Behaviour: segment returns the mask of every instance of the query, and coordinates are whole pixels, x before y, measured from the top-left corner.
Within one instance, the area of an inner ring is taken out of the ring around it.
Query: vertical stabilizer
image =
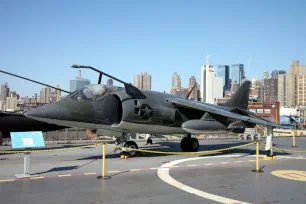
[[[240,87],[237,91],[231,98],[230,100],[225,103],[219,105],[231,107],[235,108],[239,108],[245,110],[247,110],[248,107],[249,95],[251,83],[250,81],[245,81]]]

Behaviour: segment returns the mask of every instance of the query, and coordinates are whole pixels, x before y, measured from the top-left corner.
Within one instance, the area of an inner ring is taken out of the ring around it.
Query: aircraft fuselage
[[[94,88],[90,87],[84,89],[86,97],[79,97],[78,93],[73,94],[57,102],[45,105],[31,111],[25,115],[33,119],[53,124],[71,127],[77,127],[91,129],[104,129],[122,132],[172,134],[186,133],[181,126],[186,121],[194,119],[199,119],[203,116],[204,112],[176,107],[171,103],[171,99],[179,97],[169,94],[146,90],[142,90],[146,97],[145,99],[136,99],[126,94],[124,88],[117,91],[111,91],[101,97],[95,97]],[[225,126],[234,121],[230,119],[223,118],[222,121]],[[209,104],[212,108],[216,105]],[[213,132],[220,132],[220,130],[216,130]]]

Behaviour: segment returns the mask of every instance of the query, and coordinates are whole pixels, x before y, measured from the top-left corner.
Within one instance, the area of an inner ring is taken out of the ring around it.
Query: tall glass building
[[[273,70],[271,73],[271,77],[275,79],[277,79],[279,74],[286,74],[286,71],[284,70]]]
[[[73,92],[77,90],[85,87],[85,86],[90,84],[90,80],[82,78],[77,78],[74,80],[70,80],[70,92]]]
[[[242,83],[242,79],[244,76],[244,65],[242,64],[232,64],[231,67],[231,77],[230,77],[232,81],[233,83],[233,81],[237,81],[237,85],[238,83],[239,87]]]
[[[218,70],[217,75],[218,77],[222,77],[223,79],[223,93],[225,90],[229,90],[230,88],[229,70],[229,65],[218,65]]]
[[[73,92],[77,90],[85,87],[85,86],[90,84],[90,80],[88,79],[82,78],[81,74],[81,70],[79,70],[78,73],[78,78],[77,76],[75,80],[70,80],[70,92]]]

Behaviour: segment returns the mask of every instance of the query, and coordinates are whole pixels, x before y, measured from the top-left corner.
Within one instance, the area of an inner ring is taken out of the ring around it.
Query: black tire
[[[181,148],[183,152],[185,152],[189,151],[189,139],[186,137],[184,137],[181,141]]]
[[[272,150],[270,150],[272,149],[268,150],[266,156],[269,157],[273,157],[274,155]]]
[[[138,149],[138,145],[133,141],[127,141],[124,145],[124,147],[129,148]],[[132,157],[134,157],[138,155],[138,151],[129,150],[127,151],[122,152],[125,154],[128,154]]]
[[[199,149],[199,143],[197,139],[195,138],[191,138],[190,142],[189,143],[189,147],[190,151],[195,152]]]
[[[149,144],[153,144],[153,142],[151,138],[150,138],[148,139],[147,140],[148,145]]]

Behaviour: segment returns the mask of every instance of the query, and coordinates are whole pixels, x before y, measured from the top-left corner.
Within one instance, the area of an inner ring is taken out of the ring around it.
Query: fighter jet
[[[244,82],[238,90],[231,98],[228,102],[216,105],[192,100],[188,99],[190,92],[186,98],[155,91],[147,90],[140,90],[134,86],[90,66],[72,65],[73,68],[88,68],[100,73],[98,84],[89,85],[84,88],[71,93],[60,101],[44,105],[26,112],[25,116],[33,120],[62,127],[78,127],[93,130],[102,129],[115,136],[118,136],[120,142],[125,147],[134,148],[138,148],[137,144],[133,141],[127,141],[124,137],[125,133],[167,134],[187,134],[181,141],[181,147],[182,151],[197,151],[199,147],[199,143],[197,139],[192,137],[191,134],[216,133],[226,133],[230,132],[239,133],[243,133],[246,128],[254,127],[257,124],[274,128],[275,127],[281,128],[284,126],[257,117],[254,113],[247,111],[250,86],[250,81]],[[100,84],[102,75],[105,75],[124,84],[124,87],[114,86],[110,87]],[[273,153],[270,144],[267,154],[271,156]],[[133,157],[135,152],[130,151]]]

